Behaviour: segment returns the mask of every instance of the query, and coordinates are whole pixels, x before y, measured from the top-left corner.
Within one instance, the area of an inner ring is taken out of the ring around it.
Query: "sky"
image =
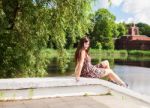
[[[133,23],[133,22],[136,23],[141,22],[145,23],[150,24],[150,0],[111,0],[111,7],[109,4],[108,0],[95,0],[94,6],[93,7],[94,11],[95,11],[101,8],[106,8],[112,13],[116,16],[116,22],[120,22]]]

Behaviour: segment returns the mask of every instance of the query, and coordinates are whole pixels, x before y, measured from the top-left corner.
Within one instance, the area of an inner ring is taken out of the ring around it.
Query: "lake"
[[[110,63],[111,68],[129,85],[129,89],[133,90],[134,91],[139,92],[141,94],[146,95],[150,97],[150,59],[145,59],[138,57],[137,58],[138,59],[132,59],[130,58],[122,60],[123,59],[108,59]],[[52,66],[51,64],[48,68],[48,72],[50,77],[57,76],[69,76],[73,74],[74,72],[75,65],[73,60],[71,60],[68,65],[68,67],[66,71],[61,73],[59,72],[61,71],[57,70],[57,66],[56,62],[53,61]],[[100,62],[102,60],[106,60],[104,59],[94,59],[96,58],[92,59],[92,64],[96,64]],[[133,57],[135,58],[137,57]]]

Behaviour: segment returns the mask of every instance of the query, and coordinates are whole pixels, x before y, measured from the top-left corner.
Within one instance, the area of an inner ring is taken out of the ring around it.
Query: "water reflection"
[[[145,95],[149,95],[150,97],[150,68],[141,67],[129,66],[115,65],[114,70],[123,80],[129,84],[130,89],[131,89]]]
[[[117,59],[116,61],[115,59],[115,64],[124,65],[134,66],[145,67],[150,67],[150,61],[139,61],[127,60],[123,60]]]

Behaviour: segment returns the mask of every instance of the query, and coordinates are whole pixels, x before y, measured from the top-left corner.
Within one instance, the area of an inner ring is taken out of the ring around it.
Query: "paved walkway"
[[[134,102],[129,100],[131,99],[125,99],[111,95],[106,95],[104,96],[82,96],[66,97],[48,98],[44,99],[28,100],[18,101],[14,101],[0,102],[0,108],[150,108],[150,106],[146,105],[147,104],[143,104],[140,102]]]

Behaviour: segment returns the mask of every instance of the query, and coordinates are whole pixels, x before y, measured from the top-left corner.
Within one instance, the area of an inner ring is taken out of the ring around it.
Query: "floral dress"
[[[101,64],[93,65],[91,63],[91,57],[90,56],[86,56],[84,60],[84,63],[81,71],[81,75],[79,76],[84,77],[88,77],[97,78],[101,78],[104,73],[105,75],[105,70],[106,69],[102,68]]]

